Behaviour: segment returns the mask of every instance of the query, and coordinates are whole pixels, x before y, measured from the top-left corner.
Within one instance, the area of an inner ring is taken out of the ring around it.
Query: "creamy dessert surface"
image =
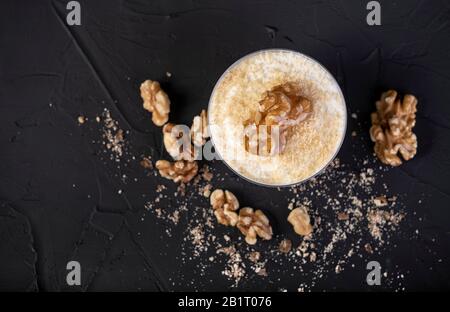
[[[298,53],[280,50],[271,50],[255,53],[243,59],[232,67],[225,73],[213,92],[210,102],[209,111],[209,120],[211,135],[215,147],[220,156],[231,168],[252,181],[273,185],[292,184],[308,178],[320,171],[333,157],[339,148],[346,128],[346,112],[345,103],[339,88],[333,77],[320,65],[312,60]],[[255,155],[246,151],[243,139],[243,123],[248,119],[258,110],[258,104],[265,92],[287,82],[291,82],[299,85],[303,96],[312,101],[312,114],[299,125],[291,127],[286,147],[282,154],[268,156]]]

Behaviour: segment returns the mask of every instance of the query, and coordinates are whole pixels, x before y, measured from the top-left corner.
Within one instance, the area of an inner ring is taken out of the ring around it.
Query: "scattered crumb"
[[[217,172],[213,166],[204,165],[197,176],[189,183],[177,185],[165,180],[155,187],[154,198],[148,199],[145,205],[145,213],[155,217],[159,225],[163,227],[168,238],[173,237],[172,244],[180,244],[179,231],[171,233],[175,227],[184,229],[179,258],[180,268],[174,275],[179,276],[173,282],[179,286],[192,285],[194,290],[206,288],[208,280],[203,277],[210,275],[212,267],[219,269],[225,279],[230,281],[230,287],[236,287],[243,281],[266,279],[272,283],[282,284],[281,280],[275,280],[279,274],[295,275],[302,274],[302,279],[298,291],[309,291],[318,287],[320,281],[331,274],[339,274],[353,267],[361,257],[379,253],[390,246],[389,241],[396,231],[405,215],[402,210],[404,206],[400,196],[392,193],[383,182],[383,170],[368,151],[367,158],[361,159],[356,157],[351,164],[343,163],[337,159],[321,174],[304,183],[287,188],[286,200],[282,205],[290,210],[303,206],[308,210],[314,230],[310,236],[279,240],[276,236],[282,234],[275,232],[275,239],[250,246],[243,241],[240,236],[236,237],[229,228],[218,225],[208,200],[212,190],[221,186],[223,182],[231,179],[231,175]],[[182,272],[187,267],[195,273],[191,280],[184,279]],[[140,163],[145,169],[148,165],[144,156]],[[361,135],[351,141],[356,142],[363,139]],[[271,265],[266,267],[268,260]],[[151,164],[151,158],[147,160]]]
[[[388,205],[388,201],[385,196],[378,196],[373,199],[373,201],[375,205],[375,206],[380,207],[386,206]]]
[[[124,130],[120,129],[117,121],[112,118],[109,110],[105,108],[102,115],[104,123],[103,126],[103,136],[104,140],[103,143],[108,151],[112,152],[111,159],[115,160],[115,161],[119,162],[124,153]]]
[[[251,262],[256,263],[260,260],[261,255],[260,252],[256,251],[253,251],[248,254],[248,258]]]
[[[384,231],[388,231],[389,229],[397,227],[400,222],[404,217],[404,213],[396,213],[392,210],[388,211],[379,209],[370,209],[367,218],[369,223],[368,226],[371,235],[376,239],[381,242],[383,242],[382,236]]]
[[[345,212],[339,212],[338,215],[338,220],[343,221],[347,220],[349,219],[349,215]]]
[[[207,198],[209,198],[211,194],[212,185],[210,184],[206,184],[204,188],[203,189],[203,196]]]
[[[222,253],[228,256],[226,267],[221,273],[234,281],[234,285],[237,286],[242,278],[246,275],[245,264],[244,266],[242,258],[240,254],[236,249],[234,245],[233,246],[221,248],[217,250],[217,255]]]
[[[373,250],[371,245],[368,243],[367,242],[364,246],[364,250],[365,249],[367,253],[372,254],[373,254]]]
[[[212,180],[213,176],[213,175],[210,171],[208,166],[206,165],[202,168],[201,173],[202,171],[202,177],[205,181],[210,182]]]

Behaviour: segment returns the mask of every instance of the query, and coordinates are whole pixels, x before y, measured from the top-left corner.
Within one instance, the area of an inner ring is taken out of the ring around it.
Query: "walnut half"
[[[207,114],[205,110],[202,110],[200,115],[194,117],[190,132],[193,143],[197,146],[203,146],[206,142],[206,140],[209,136],[207,121]]]
[[[288,82],[284,84],[276,86],[265,93],[262,99],[259,103],[258,111],[249,119],[244,122],[244,143],[246,151],[253,154],[266,156],[280,154],[285,148],[289,129],[299,124],[307,118],[312,113],[312,102],[302,96],[298,87],[293,83]]]
[[[190,181],[197,174],[198,170],[198,165],[196,161],[191,161],[181,160],[173,162],[168,161],[164,160],[158,160],[155,165],[159,172],[162,177],[172,180],[177,183],[179,182],[186,183]]]
[[[288,222],[292,224],[296,233],[303,236],[306,236],[312,233],[313,229],[312,225],[310,223],[310,218],[307,211],[305,207],[298,207],[300,208],[296,208],[291,211],[287,218]]]
[[[227,190],[216,189],[211,193],[210,197],[210,201],[211,205],[214,210],[214,213],[219,223],[228,226],[235,226],[238,221],[238,215],[235,211],[239,209],[239,203],[237,199],[234,194]]]
[[[163,128],[163,141],[167,152],[171,155],[173,159],[178,160],[187,160],[191,161],[195,159],[195,152],[194,148],[191,143],[189,132],[189,127],[182,125],[176,125],[172,123],[166,123]]]
[[[253,211],[255,209],[248,207],[244,207],[239,212],[239,220],[237,226],[241,233],[245,235],[245,240],[248,244],[253,245],[257,242],[257,236],[265,240],[270,240],[272,237],[272,228],[269,223],[269,220],[264,213],[260,210]]]
[[[399,153],[404,160],[410,160],[415,156],[417,149],[417,137],[412,131],[416,121],[416,110],[417,100],[415,96],[411,95],[405,95],[402,100],[394,90],[390,90],[382,94],[381,99],[376,102],[377,111],[371,114],[372,127],[370,129],[370,136],[372,141],[375,142],[374,150],[378,158],[384,163],[393,166],[399,166],[402,162]]]
[[[292,247],[292,241],[288,239],[284,239],[280,242],[279,247],[279,251],[286,254],[290,252]]]
[[[140,88],[141,96],[144,102],[143,105],[144,109],[152,113],[152,120],[155,125],[160,126],[164,125],[168,120],[170,109],[170,101],[168,96],[161,88],[159,82],[150,80],[146,80],[141,84]]]

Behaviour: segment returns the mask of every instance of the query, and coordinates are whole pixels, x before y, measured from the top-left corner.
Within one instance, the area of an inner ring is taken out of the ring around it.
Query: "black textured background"
[[[143,111],[138,89],[140,82],[148,78],[160,80],[172,101],[171,121],[190,124],[194,115],[207,106],[210,93],[217,79],[230,64],[245,54],[264,48],[285,48],[300,51],[317,59],[336,77],[345,95],[349,113],[358,112],[363,133],[368,133],[369,115],[380,92],[388,88],[415,94],[419,100],[416,131],[419,141],[418,154],[413,160],[386,173],[385,182],[396,193],[404,195],[409,218],[404,222],[411,233],[418,229],[418,239],[410,239],[407,234],[393,239],[392,248],[376,257],[384,265],[395,265],[408,274],[401,283],[406,290],[450,290],[450,214],[450,1],[436,0],[382,1],[382,26],[366,26],[366,1],[280,1],[276,0],[178,1],[111,0],[81,1],[83,25],[68,27],[65,22],[67,1],[3,0],[0,6],[0,290],[72,290],[65,284],[66,262],[79,259],[83,270],[81,290],[227,290],[231,285],[214,266],[206,277],[196,277],[196,272],[176,259],[180,249],[176,239],[169,240],[164,237],[164,224],[157,224],[151,215],[141,222],[144,202],[153,195],[160,178],[146,175],[138,163],[141,154],[152,154],[156,159],[161,153],[161,129],[153,126],[147,113]],[[103,161],[101,145],[93,143],[102,134],[94,123],[78,126],[77,115],[97,116],[106,106],[123,129],[130,131],[127,140],[131,154],[137,157],[118,169],[116,163]],[[284,220],[286,213],[282,204],[286,192],[253,186],[231,174],[221,185],[233,190],[245,204],[264,206],[275,220]],[[314,290],[370,290],[365,283],[365,262],[361,261],[360,265],[334,277],[325,277]],[[302,276],[271,276],[265,280],[252,279],[237,288],[245,290],[296,290]],[[342,162],[352,165],[352,155],[361,151],[352,148],[350,133],[356,126],[356,121],[350,118],[347,137],[339,156]],[[288,225],[280,222],[276,233],[291,233]],[[215,161],[212,165],[219,173],[228,171],[222,163]],[[123,174],[135,178],[125,182],[120,178]],[[371,144],[367,134],[364,141],[369,149]],[[381,289],[392,290],[388,284]]]

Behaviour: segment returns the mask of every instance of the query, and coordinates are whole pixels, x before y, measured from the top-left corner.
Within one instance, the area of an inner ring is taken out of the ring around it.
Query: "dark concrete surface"
[[[372,145],[367,134],[370,125],[369,116],[381,91],[391,88],[415,94],[419,100],[416,131],[419,141],[418,154],[413,160],[397,168],[387,170],[384,181],[393,193],[402,195],[407,217],[402,226],[402,234],[393,238],[389,247],[380,251],[376,258],[384,265],[392,265],[405,275],[400,284],[395,281],[381,286],[382,290],[450,290],[450,250],[450,2],[442,0],[382,1],[382,26],[366,25],[366,1],[200,1],[167,1],[115,0],[81,1],[82,26],[68,26],[65,22],[67,1],[35,1],[16,0],[0,2],[0,290],[39,290],[43,291],[74,290],[228,290],[232,283],[220,274],[223,263],[210,266],[204,277],[194,269],[196,260],[185,262],[179,258],[184,218],[171,239],[165,235],[165,227],[150,214],[141,222],[146,200],[154,197],[156,185],[167,182],[154,175],[148,175],[139,165],[140,155],[152,155],[155,161],[161,154],[161,133],[143,109],[138,90],[140,82],[148,78],[160,80],[172,101],[171,121],[190,124],[194,115],[207,106],[210,93],[217,79],[230,64],[245,54],[264,48],[284,48],[300,51],[317,59],[337,78],[345,96],[349,113],[357,112],[360,123],[349,117],[349,131],[338,158],[351,167],[353,157],[369,153]],[[235,191],[245,204],[263,206],[278,223],[276,236],[292,235],[283,206],[288,191],[257,187],[236,177],[217,161],[210,164],[216,172],[227,173],[225,181],[215,184]],[[77,116],[97,116],[107,107],[127,133],[127,163],[118,165],[105,159],[101,143],[101,132],[95,122],[79,126]],[[371,290],[365,282],[364,256],[340,275],[324,276],[311,290]],[[252,278],[240,284],[236,290],[296,290],[305,277],[301,274],[284,274],[277,270],[264,279]],[[66,283],[66,263],[77,259],[82,265],[82,286],[70,288]],[[352,146],[350,132],[356,129],[362,134],[363,149]],[[203,201],[192,205],[208,205]],[[221,227],[217,233],[227,233]]]

